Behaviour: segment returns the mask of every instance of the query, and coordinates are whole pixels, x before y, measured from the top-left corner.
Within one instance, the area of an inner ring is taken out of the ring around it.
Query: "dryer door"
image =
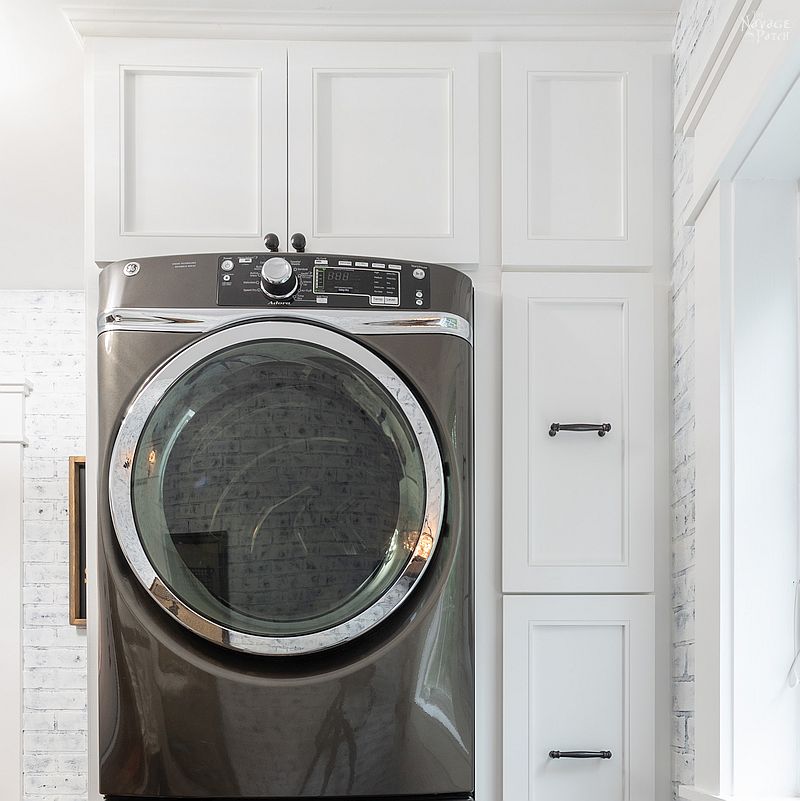
[[[437,442],[425,412],[404,381],[377,355],[345,336],[307,323],[263,321],[226,328],[187,347],[156,372],[135,398],[121,425],[110,465],[110,502],[118,541],[133,571],[150,594],[183,625],[208,639],[237,650],[262,654],[308,653],[348,641],[381,622],[404,601],[428,565],[440,533],[444,502],[443,468]]]

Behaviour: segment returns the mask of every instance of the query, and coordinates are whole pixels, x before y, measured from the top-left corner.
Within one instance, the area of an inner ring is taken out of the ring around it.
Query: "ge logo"
[[[123,274],[128,277],[136,275],[140,271],[140,267],[139,263],[135,262],[129,262],[124,265],[123,270]]]

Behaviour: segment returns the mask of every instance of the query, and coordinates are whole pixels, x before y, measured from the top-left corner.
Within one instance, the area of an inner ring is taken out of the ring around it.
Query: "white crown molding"
[[[635,14],[537,14],[533,13],[473,11],[435,12],[402,11],[382,12],[236,10],[232,9],[154,8],[91,6],[64,6],[63,12],[79,37],[148,37],[289,40],[362,40],[506,41],[532,39],[547,39],[671,41],[675,27],[676,15],[667,13]]]

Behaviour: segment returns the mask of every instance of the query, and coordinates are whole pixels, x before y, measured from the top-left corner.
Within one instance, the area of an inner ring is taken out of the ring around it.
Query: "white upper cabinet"
[[[503,196],[502,244],[504,264],[559,267],[589,266],[646,267],[653,262],[653,141],[652,55],[644,45],[634,43],[578,43],[505,44],[502,48],[502,98]]]
[[[654,600],[652,596],[505,596],[504,601],[503,801],[652,801],[654,797]]]
[[[649,592],[653,590],[654,488],[653,287],[649,275],[596,274],[505,274],[503,286],[503,591],[516,593]],[[608,432],[564,429],[573,424],[610,425]]]
[[[289,249],[288,236],[299,231],[307,236],[307,249],[470,264],[478,261],[478,51],[473,45],[416,43],[324,43],[277,45],[266,42],[114,39],[94,42],[95,98],[95,259],[105,260],[165,253],[262,250],[264,234],[275,232],[283,249]]]
[[[318,43],[289,45],[289,232],[304,232],[309,250],[399,257],[456,263],[473,263],[478,261],[478,51],[473,45],[417,43]]]
[[[94,42],[95,236],[95,260],[107,260],[170,253],[263,249],[263,235],[271,231],[284,235],[286,227],[286,48],[266,43],[177,40],[110,40]]]

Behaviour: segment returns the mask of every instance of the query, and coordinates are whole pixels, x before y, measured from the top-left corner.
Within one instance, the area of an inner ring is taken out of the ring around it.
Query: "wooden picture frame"
[[[86,605],[87,601],[86,588],[86,511],[85,507],[86,495],[85,475],[86,460],[85,456],[70,456],[69,461],[69,624],[77,626],[86,626]]]

